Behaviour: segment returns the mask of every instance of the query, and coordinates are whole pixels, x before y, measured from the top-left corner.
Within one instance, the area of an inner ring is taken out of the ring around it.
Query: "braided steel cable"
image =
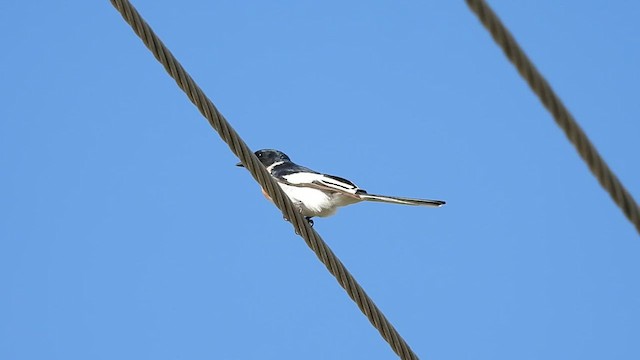
[[[609,194],[615,203],[620,207],[624,214],[640,234],[640,209],[633,197],[626,189],[604,160],[571,114],[543,76],[538,71],[511,34],[498,17],[484,0],[465,0],[467,4],[491,34],[496,43],[500,46],[507,57],[517,69],[521,76],[525,79],[532,90],[551,114],[556,122],[576,149],[600,184]]]
[[[238,157],[254,178],[273,200],[276,205],[290,221],[297,233],[301,235],[307,244],[313,251],[382,336],[401,359],[419,359],[401,336],[319,235],[308,223],[301,214],[294,210],[291,202],[250,149],[177,60],[161,41],[128,0],[110,0],[113,5],[175,81],[228,145],[231,151]]]

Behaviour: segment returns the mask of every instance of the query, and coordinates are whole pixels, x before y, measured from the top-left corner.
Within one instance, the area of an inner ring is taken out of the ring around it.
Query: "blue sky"
[[[447,200],[440,210],[365,203],[342,209],[335,217],[316,220],[316,228],[417,353],[427,359],[640,359],[640,238],[592,176],[569,143],[463,2],[213,1],[137,1],[133,3],[251,147],[283,149],[294,161],[323,172],[347,177],[371,192]],[[0,3],[0,39],[3,45],[0,126],[0,354],[1,359],[393,359],[394,353],[273,206],[261,196],[257,185],[223,143],[107,1],[65,3],[10,1]],[[632,2],[490,2],[631,193],[640,198],[637,140],[640,133],[640,5]]]

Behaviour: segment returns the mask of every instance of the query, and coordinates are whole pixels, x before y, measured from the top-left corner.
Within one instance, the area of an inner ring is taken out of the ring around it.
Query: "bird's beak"
[[[245,166],[241,163],[243,162],[239,162],[235,165],[239,167],[243,167]]]

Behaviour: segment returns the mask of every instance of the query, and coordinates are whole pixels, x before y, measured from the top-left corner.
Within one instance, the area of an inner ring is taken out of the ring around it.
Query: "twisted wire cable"
[[[364,314],[401,359],[419,359],[401,336],[319,235],[294,208],[291,202],[250,149],[237,133],[157,36],[128,0],[110,0],[113,5],[120,13],[125,20],[194,104],[227,144],[232,152],[238,157],[254,178],[273,200],[276,205],[290,221],[297,233],[301,236]]]
[[[491,34],[496,43],[500,46],[507,57],[550,113],[578,152],[600,184],[609,194],[615,203],[620,207],[624,214],[640,234],[640,210],[634,198],[626,189],[604,160],[571,114],[543,76],[539,72],[498,17],[484,0],[465,0],[467,4],[476,15],[484,26]]]

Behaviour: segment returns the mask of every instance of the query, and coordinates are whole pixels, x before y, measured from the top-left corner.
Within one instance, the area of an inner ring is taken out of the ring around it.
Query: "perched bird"
[[[293,163],[287,155],[280,151],[271,149],[262,149],[254,153],[290,199],[299,212],[313,225],[312,217],[325,217],[333,215],[339,207],[357,203],[363,201],[370,201],[419,206],[441,207],[446,201],[419,199],[371,194],[360,188],[347,179],[332,175],[323,174],[302,166]],[[270,201],[271,199],[263,189],[263,193]],[[243,167],[242,163],[238,163],[237,166]]]

